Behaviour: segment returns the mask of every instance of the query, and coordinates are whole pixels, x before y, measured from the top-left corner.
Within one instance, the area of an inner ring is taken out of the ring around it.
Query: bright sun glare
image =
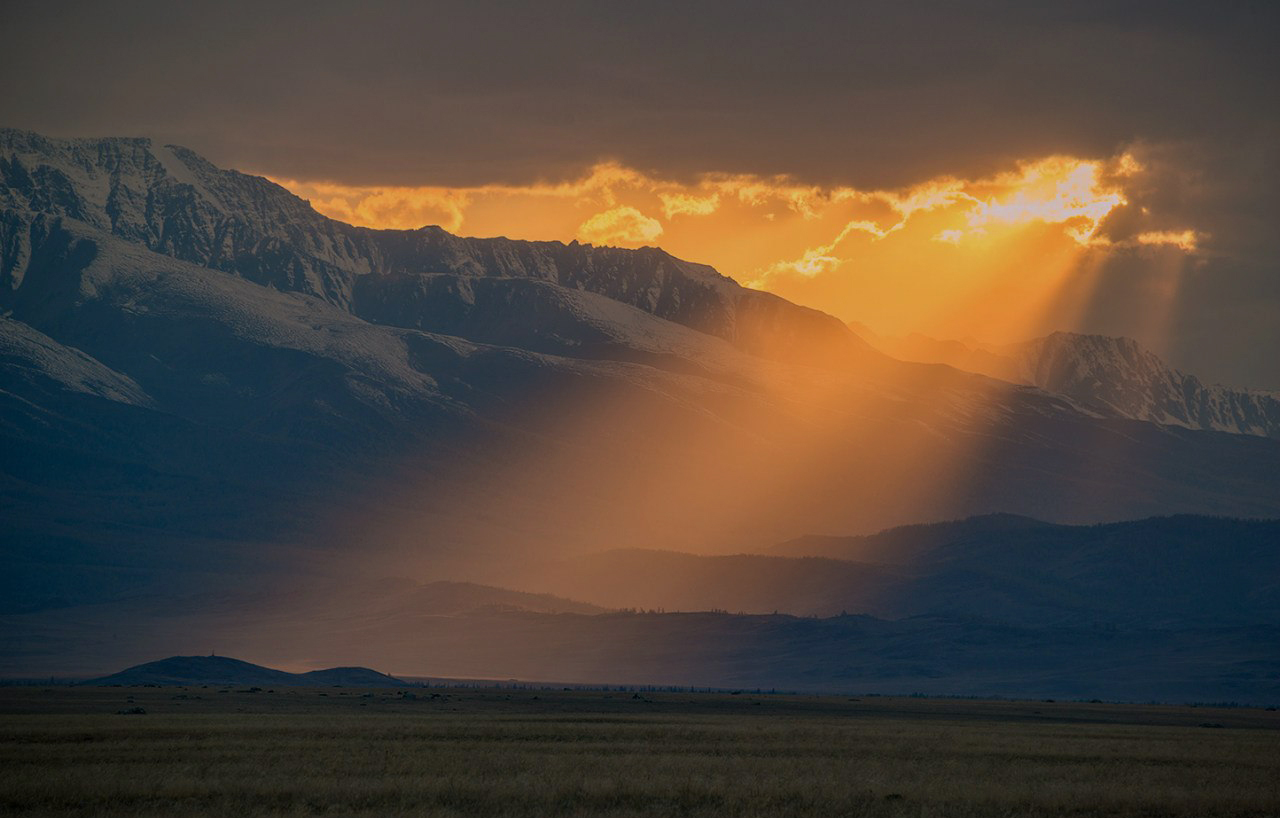
[[[1166,247],[1185,254],[1196,251],[1199,236],[1193,229],[1151,229],[1121,240],[1106,235],[1106,219],[1129,203],[1125,187],[1145,171],[1140,161],[1128,152],[1107,160],[1052,156],[1017,163],[1013,168],[986,178],[940,177],[904,189],[880,190],[804,185],[789,177],[708,173],[687,184],[665,179],[612,162],[597,164],[578,179],[555,183],[461,187],[356,187],[327,182],[276,179],[324,214],[359,226],[410,229],[433,223],[463,235],[578,241],[621,246],[658,245],[680,257],[707,263],[750,286],[766,289],[849,320],[866,321],[893,333],[918,331],[992,337],[1037,330],[1032,319],[1091,254]]]

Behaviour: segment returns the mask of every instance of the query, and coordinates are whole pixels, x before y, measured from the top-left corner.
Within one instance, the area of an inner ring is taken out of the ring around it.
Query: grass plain
[[[752,816],[1280,816],[1280,713],[1258,709],[868,697],[442,688],[406,690],[162,688],[0,687],[0,815],[151,816]]]

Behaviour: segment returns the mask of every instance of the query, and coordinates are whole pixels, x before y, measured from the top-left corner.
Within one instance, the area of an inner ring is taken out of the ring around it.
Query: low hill
[[[86,681],[86,685],[120,685],[125,686],[158,685],[317,686],[378,687],[405,686],[404,682],[391,676],[362,667],[340,667],[295,674],[258,665],[228,657],[210,656],[176,656],[165,659],[138,665],[108,676]]]
[[[1039,628],[947,617],[917,617],[895,621],[859,616],[819,618],[715,613],[665,613],[551,614],[522,611],[492,611],[447,618],[431,618],[395,629],[355,622],[347,632],[327,635],[304,623],[244,618],[220,623],[225,639],[258,639],[259,649],[279,647],[280,654],[374,656],[414,675],[459,679],[540,680],[560,683],[664,685],[823,692],[1074,698],[1128,701],[1277,703],[1280,699],[1280,662],[1274,650],[1280,631],[1274,626],[1199,629],[1066,627]],[[309,674],[279,674],[290,681],[217,680],[223,685],[270,687],[329,684]],[[125,673],[93,683],[142,684],[157,681],[116,681]],[[271,675],[280,672],[237,663]]]

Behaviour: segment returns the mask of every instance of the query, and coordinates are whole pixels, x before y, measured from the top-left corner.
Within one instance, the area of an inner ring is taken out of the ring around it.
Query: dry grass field
[[[668,693],[453,689],[378,691],[297,689],[253,692],[207,688],[38,688],[0,687],[0,814],[103,816],[760,816],[1243,816],[1280,815],[1280,715],[1274,711],[1066,703]],[[119,714],[136,707],[146,714]]]

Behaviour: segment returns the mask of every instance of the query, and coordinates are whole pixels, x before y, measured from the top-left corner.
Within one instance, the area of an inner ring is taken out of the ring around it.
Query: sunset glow
[[[599,163],[574,180],[533,184],[466,187],[356,187],[327,182],[275,179],[328,216],[360,226],[408,229],[434,224],[463,235],[577,241],[628,247],[657,244],[680,258],[706,263],[752,287],[766,289],[849,320],[870,322],[888,333],[951,333],[997,341],[1041,329],[1036,320],[1083,265],[1085,256],[1157,245],[1192,254],[1198,247],[1195,229],[1152,228],[1125,237],[1108,234],[1108,219],[1129,207],[1125,188],[1140,181],[1146,168],[1131,152],[1106,159],[1053,156],[1019,162],[1007,170],[982,178],[938,177],[904,189],[878,190],[807,185],[791,177],[706,173],[689,182],[674,181],[614,162]]]
[[[543,818],[1103,815],[1130,818],[1280,814],[1280,342],[1280,3],[1111,2],[513,3],[273,3],[8,3],[0,74],[0,548],[0,755],[0,790],[11,815],[456,815]]]
[[[1183,230],[1181,231],[1156,231],[1140,233],[1136,237],[1136,242],[1141,245],[1170,245],[1186,252],[1193,252],[1197,249],[1199,236],[1195,230]]]
[[[1079,243],[1087,245],[1096,233],[1103,219],[1115,208],[1128,203],[1120,189],[1103,183],[1100,179],[1101,163],[1060,157],[1052,158],[1023,166],[1018,173],[998,176],[993,186],[1005,190],[985,200],[975,197],[974,208],[968,217],[969,226],[978,230],[993,223],[1017,225],[1035,221],[1067,225],[1066,232]],[[1128,167],[1134,160],[1125,154],[1116,163]]]

